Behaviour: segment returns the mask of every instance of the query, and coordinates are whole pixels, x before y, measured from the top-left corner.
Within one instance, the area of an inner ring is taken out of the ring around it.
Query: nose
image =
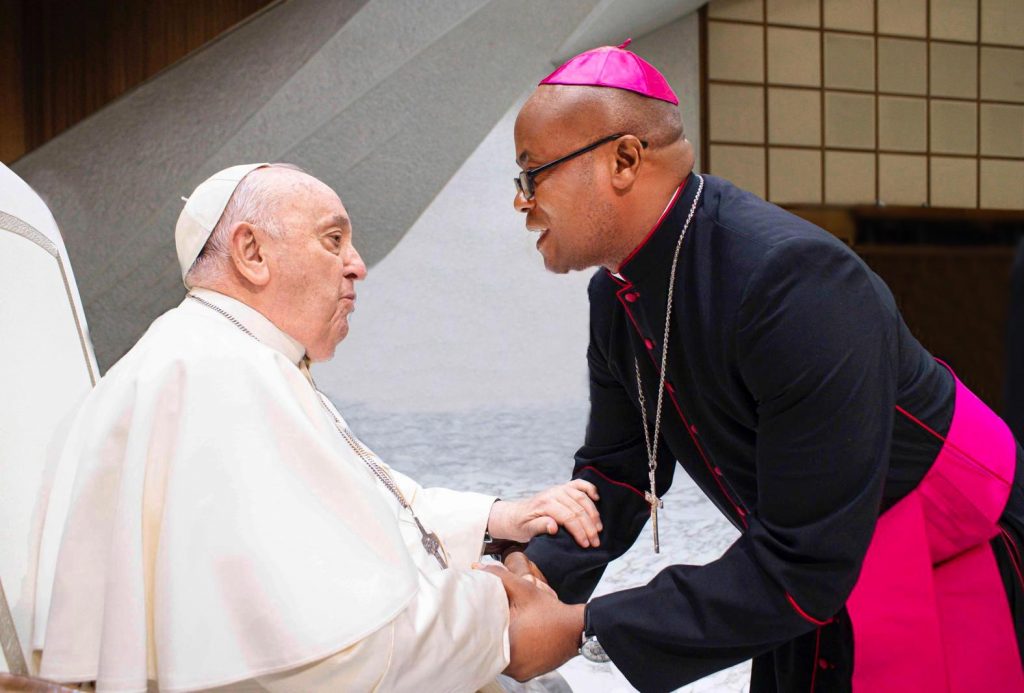
[[[534,200],[527,200],[524,194],[517,189],[514,199],[514,207],[518,212],[525,213],[529,211],[533,208],[535,203]]]
[[[367,269],[358,251],[352,246],[345,262],[346,277],[354,281],[366,279],[367,274]]]

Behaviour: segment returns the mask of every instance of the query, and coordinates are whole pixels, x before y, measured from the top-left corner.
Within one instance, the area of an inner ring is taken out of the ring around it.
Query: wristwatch
[[[606,653],[598,641],[597,635],[592,631],[589,614],[589,603],[584,607],[584,628],[581,637],[581,645],[579,649],[579,654],[589,661],[600,663],[606,663],[610,661],[610,657]]]
[[[503,561],[507,554],[517,551],[522,551],[526,549],[527,544],[513,540],[499,539],[494,539],[486,529],[481,551],[481,555],[496,557],[496,560]]]

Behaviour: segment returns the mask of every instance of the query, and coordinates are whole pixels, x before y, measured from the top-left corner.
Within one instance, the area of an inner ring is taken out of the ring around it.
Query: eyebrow
[[[345,216],[338,214],[331,216],[328,227],[332,227],[337,226],[343,228],[347,228],[351,226],[350,219]]]

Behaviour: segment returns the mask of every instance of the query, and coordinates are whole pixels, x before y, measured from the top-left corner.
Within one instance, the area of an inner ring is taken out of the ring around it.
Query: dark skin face
[[[639,143],[632,137],[625,142],[613,141],[535,176],[535,197],[530,201],[517,193],[514,204],[517,210],[526,214],[526,229],[540,233],[537,244],[548,270],[559,273],[610,263],[616,254],[614,235],[609,232],[618,222],[616,206],[600,193],[607,191],[618,166],[619,149],[623,150],[625,169],[636,160]],[[586,122],[587,110],[566,111],[561,104],[541,96],[526,103],[514,127],[518,163],[524,170],[547,163],[614,132],[599,131],[601,122]]]
[[[632,96],[613,89],[545,85],[538,88],[521,110],[515,125],[516,163],[523,169],[536,168],[615,132],[627,132],[624,136],[544,172],[535,177],[535,197],[530,201],[517,192],[513,205],[526,215],[526,229],[540,233],[537,245],[548,270],[559,273],[601,266],[615,271],[657,219],[671,195],[692,166],[692,151],[685,139],[663,145],[655,142],[645,149],[640,139],[649,139],[649,133],[631,131],[618,115],[624,102],[633,107]],[[643,99],[638,107],[659,107],[645,104]],[[631,129],[644,128],[642,122]]]

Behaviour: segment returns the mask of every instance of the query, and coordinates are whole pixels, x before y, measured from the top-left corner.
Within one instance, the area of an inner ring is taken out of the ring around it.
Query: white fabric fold
[[[301,346],[256,312],[212,291],[199,294],[230,312],[262,341],[254,340],[213,310],[189,299],[160,318],[95,388],[73,427],[64,454],[78,459],[71,503],[58,551],[41,675],[59,681],[97,680],[100,690],[191,690],[308,673],[322,664],[335,672],[333,690],[362,690],[359,680],[430,681],[449,659],[464,663],[445,690],[468,690],[498,673],[507,661],[507,601],[496,577],[464,570],[478,555],[492,497],[444,491],[442,510],[409,478],[396,474],[425,524],[438,533],[459,570],[442,571],[422,547],[414,524],[340,436],[296,362],[303,357]],[[388,654],[383,670],[358,652],[370,641]],[[402,658],[431,656],[412,666]]]

